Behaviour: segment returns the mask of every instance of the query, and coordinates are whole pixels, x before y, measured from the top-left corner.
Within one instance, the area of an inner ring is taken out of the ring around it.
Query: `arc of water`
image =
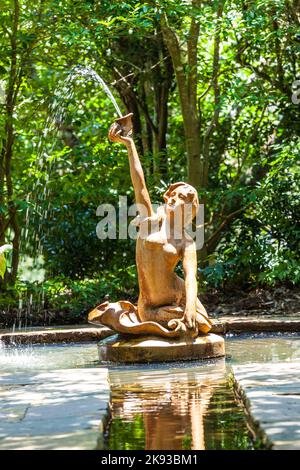
[[[41,172],[47,168],[46,184],[44,186],[42,181],[38,178],[33,185],[32,190],[33,199],[28,195],[26,199],[27,203],[31,202],[31,205],[27,207],[26,212],[24,231],[24,241],[26,245],[31,241],[28,239],[29,229],[29,224],[31,219],[36,216],[46,219],[51,210],[50,202],[49,200],[48,209],[44,210],[43,214],[39,214],[38,202],[38,198],[44,201],[48,198],[50,193],[47,185],[47,181],[55,163],[49,156],[54,148],[55,143],[54,140],[50,152],[45,146],[46,139],[49,133],[53,131],[58,133],[59,129],[59,125],[63,122],[66,114],[66,110],[65,101],[73,97],[75,89],[74,85],[77,78],[89,78],[100,85],[112,103],[119,117],[122,117],[122,113],[111,91],[105,82],[94,69],[88,66],[84,66],[78,65],[70,70],[62,84],[57,87],[54,99],[50,107],[50,114],[46,121],[44,130],[37,146],[37,157],[34,164]],[[36,260],[42,255],[40,235],[40,224],[38,224],[39,228],[39,232],[31,242],[35,243],[38,242],[36,252]],[[19,309],[19,328],[21,325],[21,311],[23,307],[23,299]],[[25,304],[30,304],[30,298],[25,300]]]
[[[95,81],[99,83],[104,91],[110,99],[116,110],[120,118],[121,116],[122,118],[122,114],[120,109],[116,101],[109,88],[102,78],[99,76],[97,72],[90,67],[89,66],[83,67],[85,66],[76,66],[73,70],[75,74],[85,77],[90,77]]]

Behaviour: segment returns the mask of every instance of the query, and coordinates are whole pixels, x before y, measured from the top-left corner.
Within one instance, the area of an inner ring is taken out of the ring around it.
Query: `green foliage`
[[[258,185],[255,198],[252,204],[240,220],[235,221],[230,230],[223,238],[216,251],[210,258],[210,264],[204,271],[208,283],[217,287],[224,286],[230,281],[234,282],[238,280],[240,284],[259,284],[274,285],[278,283],[289,282],[293,284],[298,284],[300,280],[300,259],[299,255],[300,237],[299,223],[300,219],[299,203],[300,197],[299,141],[293,140],[273,146],[270,157],[263,162],[269,170],[263,182]]]
[[[109,439],[107,443],[107,448],[110,450],[129,450],[144,449],[146,444],[146,440],[143,417],[141,414],[136,414],[131,421],[125,421],[121,418],[114,418],[110,426]]]
[[[132,274],[120,269],[117,275],[110,273],[103,273],[103,277],[76,281],[62,276],[52,278],[40,284],[24,284],[23,290],[26,290],[26,296],[33,294],[33,298],[36,299],[43,293],[44,297],[44,308],[50,312],[60,312],[63,317],[67,317],[71,315],[73,319],[77,318],[86,320],[86,315],[93,307],[103,302],[108,295],[112,300],[118,298],[125,292],[128,297],[132,299],[135,294],[135,284],[133,283]]]
[[[5,256],[5,252],[10,250],[12,249],[11,245],[3,245],[1,246],[0,247],[0,278],[2,278],[3,280],[6,271],[6,267],[7,265]]]
[[[12,327],[17,321],[23,326],[27,324],[40,325],[74,323],[86,322],[87,315],[91,309],[109,298],[113,301],[124,297],[135,303],[137,297],[135,265],[108,271],[102,271],[101,276],[95,275],[93,279],[84,279],[76,280],[68,278],[63,275],[52,277],[42,282],[19,281],[14,287],[10,287],[0,294],[0,322],[8,327]],[[2,312],[6,312],[5,319]]]
[[[1,253],[0,256],[0,277],[3,278],[6,270],[6,262],[4,254]]]

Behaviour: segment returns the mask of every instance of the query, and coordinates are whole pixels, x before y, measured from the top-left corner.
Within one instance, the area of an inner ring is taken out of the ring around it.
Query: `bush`
[[[77,323],[87,322],[87,314],[92,308],[106,300],[107,295],[112,302],[124,298],[135,302],[137,295],[137,287],[135,265],[125,268],[121,268],[114,274],[106,271],[100,278],[76,280],[61,276],[41,282],[20,282],[13,288],[1,294],[0,301],[0,324],[6,327],[15,325],[17,326],[50,324]]]

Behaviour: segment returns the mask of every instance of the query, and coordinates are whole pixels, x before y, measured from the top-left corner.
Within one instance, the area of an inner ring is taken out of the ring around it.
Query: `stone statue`
[[[110,327],[120,333],[139,335],[151,335],[172,338],[187,336],[195,338],[199,334],[206,334],[210,331],[212,326],[205,309],[197,297],[197,260],[195,243],[191,237],[187,235],[184,229],[186,225],[191,223],[197,212],[199,205],[197,191],[190,185],[183,182],[179,182],[172,184],[164,195],[165,204],[154,213],[146,185],[142,166],[131,133],[132,126],[131,121],[132,113],[126,116],[117,119],[110,129],[108,136],[110,141],[121,143],[127,147],[130,167],[130,172],[137,205],[140,210],[135,222],[139,229],[136,244],[136,259],[139,287],[139,295],[137,307],[128,301],[104,302],[89,313],[88,321],[92,323],[100,323]],[[173,270],[181,259],[185,278],[181,279]]]

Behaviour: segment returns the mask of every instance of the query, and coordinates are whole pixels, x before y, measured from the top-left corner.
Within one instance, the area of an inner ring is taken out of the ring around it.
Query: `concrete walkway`
[[[88,369],[64,369],[50,372],[4,373],[0,375],[0,450],[24,450],[49,449],[56,450],[103,449],[103,431],[109,416],[110,391],[108,381],[108,369],[90,368]]]
[[[300,450],[300,362],[281,362],[279,363],[261,363],[232,366],[234,376],[235,388],[238,397],[242,400],[248,415],[249,424],[257,438],[262,439],[266,445],[276,450]]]

